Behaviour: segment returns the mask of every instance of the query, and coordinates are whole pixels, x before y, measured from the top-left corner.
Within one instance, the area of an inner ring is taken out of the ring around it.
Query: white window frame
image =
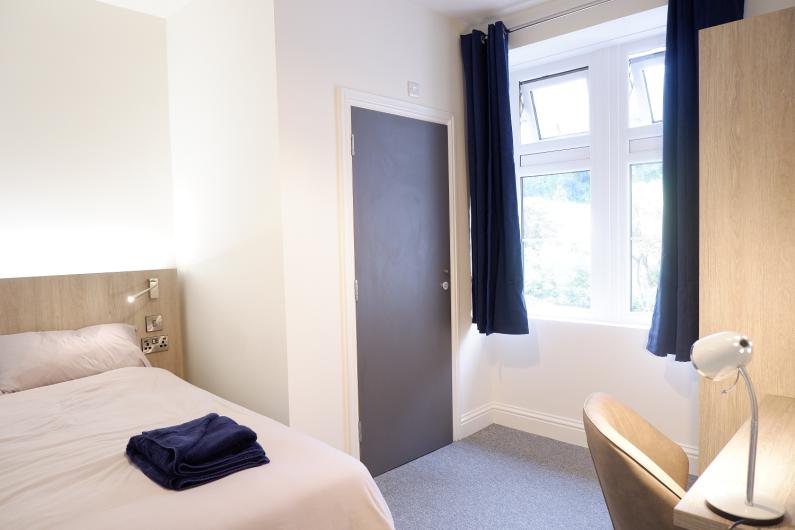
[[[535,304],[526,298],[529,318],[539,318],[603,322],[625,325],[649,326],[651,313],[631,312],[631,257],[630,232],[631,198],[630,165],[662,161],[662,123],[629,128],[629,90],[627,76],[629,56],[666,46],[664,34],[660,32],[629,42],[607,43],[605,47],[560,60],[520,66],[511,70],[510,89],[515,152],[517,192],[521,202],[521,179],[525,177],[576,171],[590,171],[591,213],[591,309]],[[588,134],[568,136],[522,144],[520,136],[520,82],[586,67],[589,87],[590,130]]]

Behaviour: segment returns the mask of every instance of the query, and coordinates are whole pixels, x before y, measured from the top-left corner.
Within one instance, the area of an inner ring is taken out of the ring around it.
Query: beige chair
[[[683,450],[636,413],[609,395],[596,392],[585,401],[583,416],[588,445],[615,530],[656,530],[675,529],[673,522],[673,508],[684,495],[688,473],[688,460]]]

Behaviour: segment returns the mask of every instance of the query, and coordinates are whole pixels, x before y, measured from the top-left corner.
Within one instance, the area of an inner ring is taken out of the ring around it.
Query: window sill
[[[648,331],[650,328],[650,322],[632,321],[613,321],[584,317],[558,315],[538,314],[534,314],[528,311],[528,321],[532,323],[533,321],[556,322],[585,325],[604,326],[608,327],[643,330]]]

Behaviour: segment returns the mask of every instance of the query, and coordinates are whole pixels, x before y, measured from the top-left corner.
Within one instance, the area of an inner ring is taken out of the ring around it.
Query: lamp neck
[[[746,494],[746,504],[750,506],[753,505],[754,488],[755,468],[757,450],[758,428],[758,404],[756,395],[749,375],[745,367],[740,367],[739,371],[745,382],[751,405],[751,413],[750,436]]]
[[[147,288],[129,297],[131,303],[147,293],[155,289],[159,286],[159,281],[155,280],[150,280],[150,286]]]

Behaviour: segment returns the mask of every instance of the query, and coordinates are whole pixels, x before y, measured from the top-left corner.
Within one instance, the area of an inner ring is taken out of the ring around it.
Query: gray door
[[[374,476],[406,463],[452,442],[452,373],[451,358],[447,126],[354,107],[351,118],[354,137],[353,178],[356,280],[358,288],[357,319],[359,410],[361,434],[360,458]]]

